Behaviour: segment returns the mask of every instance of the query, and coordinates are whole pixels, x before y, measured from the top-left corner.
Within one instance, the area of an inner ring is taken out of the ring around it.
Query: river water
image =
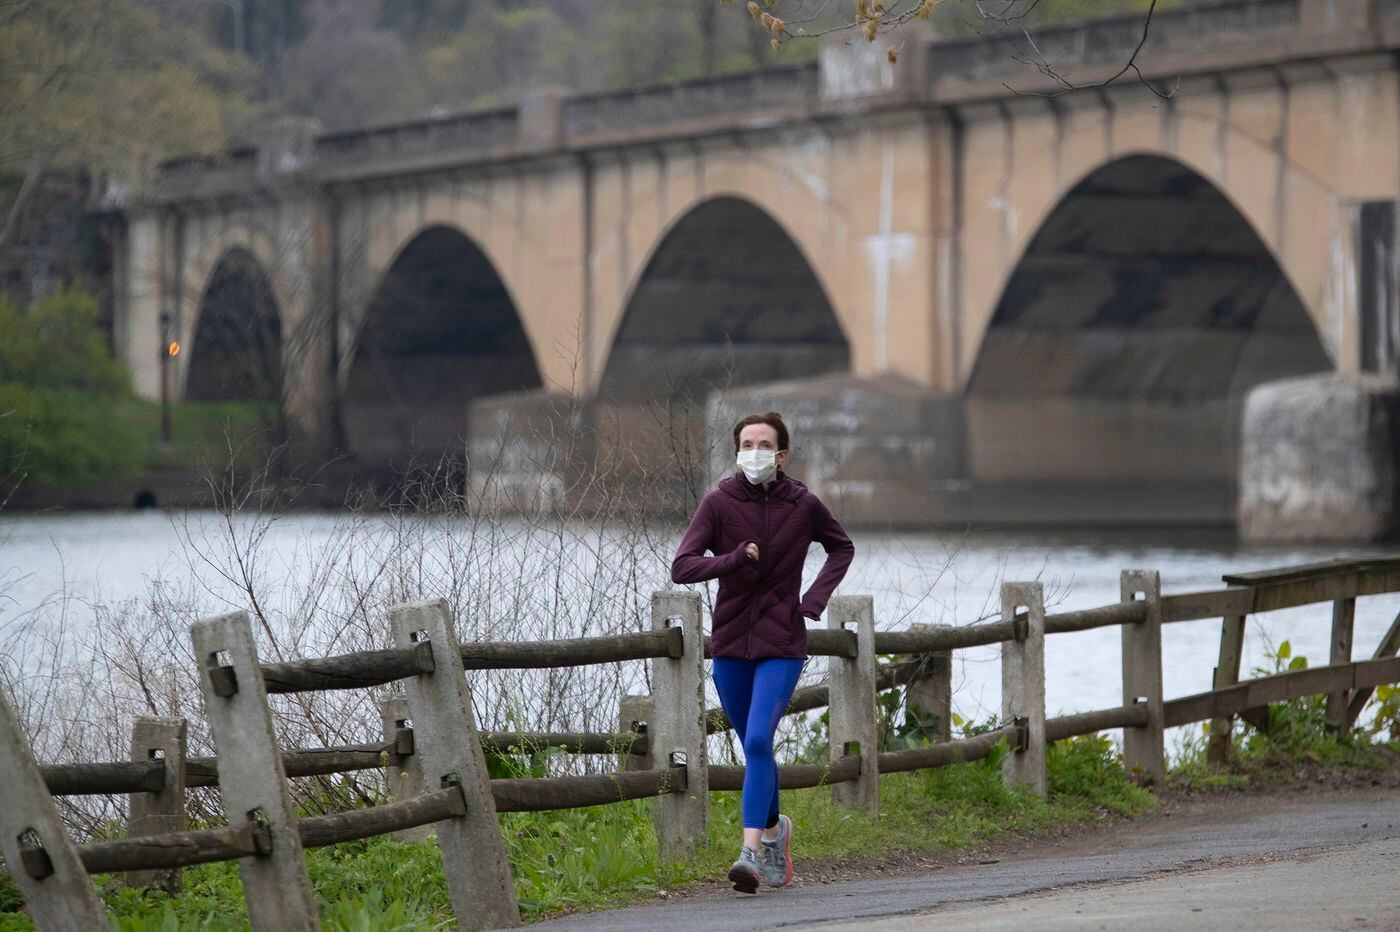
[[[305,514],[266,520],[247,515],[226,523],[215,513],[117,512],[5,517],[0,523],[0,636],[9,635],[10,667],[27,664],[24,640],[60,622],[71,632],[91,631],[113,604],[138,613],[159,593],[177,592],[188,618],[242,606],[246,596],[228,577],[228,559],[209,558],[210,541],[240,535],[270,581],[262,594],[296,607],[301,583],[325,585],[329,574],[313,555],[336,550],[350,567],[392,536],[389,519],[365,518],[349,536],[345,515]],[[965,624],[996,615],[999,581],[1041,579],[1052,613],[1118,602],[1120,569],[1158,569],[1165,594],[1222,587],[1221,575],[1339,558],[1397,553],[1394,549],[1354,546],[1245,546],[1225,532],[1147,531],[1004,532],[977,531],[964,533],[856,533],[858,555],[839,593],[874,595],[878,626],[897,629],[914,622]],[[486,541],[482,531],[440,522],[432,526],[439,566],[469,537],[478,546],[519,553],[514,563],[491,562],[494,577],[513,574],[528,590],[558,567],[560,553],[588,549],[592,560],[533,588],[584,586],[609,569],[628,564],[627,573],[608,579],[609,598],[631,586],[634,605],[644,606],[648,591],[666,585],[667,562],[679,528],[654,527],[645,535],[580,530],[572,543],[552,529],[550,546],[506,522]],[[1108,707],[1120,702],[1120,631],[1112,628],[1051,636],[1047,642],[1047,703],[1050,714]],[[1244,670],[1268,665],[1266,654],[1284,641],[1315,664],[1326,663],[1331,606],[1319,605],[1250,617]],[[1209,689],[1221,631],[1218,619],[1171,624],[1164,629],[1164,683],[1167,698]],[[954,706],[965,717],[982,718],[999,710],[999,663],[994,648],[959,652],[955,661]],[[1367,657],[1400,608],[1400,594],[1360,598],[1355,621],[1355,657]],[[555,612],[560,621],[543,634],[574,637],[598,629],[591,622]],[[809,579],[820,565],[822,553],[815,547],[807,566]],[[470,588],[477,557],[461,574]]]

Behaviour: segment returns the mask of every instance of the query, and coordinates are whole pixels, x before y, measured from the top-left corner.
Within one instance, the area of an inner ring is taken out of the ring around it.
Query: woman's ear
[[[788,454],[788,450],[780,450],[775,457],[775,462],[778,467],[781,467],[786,461]]]

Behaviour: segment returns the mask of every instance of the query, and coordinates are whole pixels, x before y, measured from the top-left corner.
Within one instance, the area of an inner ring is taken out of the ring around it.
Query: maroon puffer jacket
[[[806,618],[818,618],[855,555],[853,543],[825,505],[801,483],[780,472],[767,490],[749,483],[739,472],[728,476],[702,500],[685,533],[672,566],[672,580],[680,584],[720,579],[712,620],[712,655],[754,659],[773,657],[806,658],[807,650]],[[799,599],[802,572],[810,544],[820,543],[829,556],[809,591]],[[744,554],[745,544],[756,543],[761,557],[756,562]],[[716,557],[703,556],[708,549]]]

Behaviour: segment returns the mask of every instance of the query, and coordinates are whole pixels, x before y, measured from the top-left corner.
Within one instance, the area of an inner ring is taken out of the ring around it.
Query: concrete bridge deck
[[[815,928],[869,932],[944,927],[986,929],[1400,929],[1400,901],[1392,867],[1400,848],[1400,787],[1363,790],[1326,790],[1218,797],[1170,805],[1149,818],[1048,841],[1032,841],[992,852],[996,863],[971,862],[905,875],[836,883],[803,882],[800,848],[794,885],[745,898],[717,883],[663,905],[594,913],[541,924],[547,930],[664,928],[671,932],[748,928]]]

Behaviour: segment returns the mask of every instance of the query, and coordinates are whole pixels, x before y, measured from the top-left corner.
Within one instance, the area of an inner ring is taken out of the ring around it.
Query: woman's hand
[[[757,562],[760,558],[759,549],[755,543],[751,542],[745,545],[745,553],[748,558]]]

